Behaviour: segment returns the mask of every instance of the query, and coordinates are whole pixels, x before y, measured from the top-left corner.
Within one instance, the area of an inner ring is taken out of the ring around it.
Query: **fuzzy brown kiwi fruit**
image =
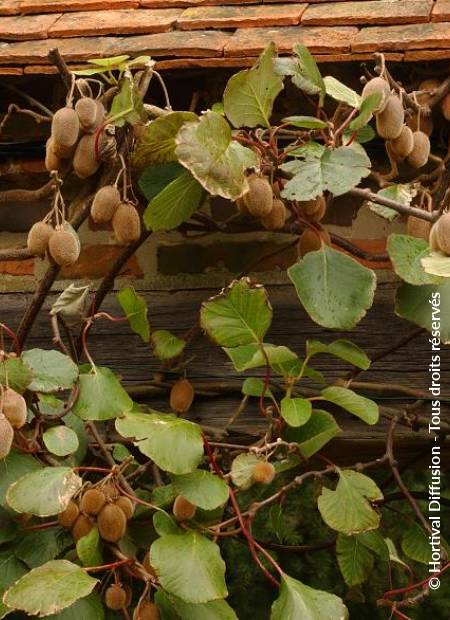
[[[401,160],[405,158],[409,155],[413,148],[414,143],[413,132],[407,125],[403,125],[400,135],[395,139],[390,141],[391,151]]]
[[[87,514],[93,515],[97,515],[102,509],[106,502],[106,497],[104,493],[99,489],[94,488],[92,489],[88,489],[83,495],[80,502],[80,507],[81,511]]]
[[[322,243],[327,245],[331,245],[331,239],[328,231],[324,230],[313,230],[309,228],[304,230],[300,238],[298,245],[298,252],[301,257],[303,257],[308,253],[314,251],[320,250],[322,247]]]
[[[22,428],[25,424],[27,419],[27,407],[25,399],[13,389],[9,388],[4,390],[3,395],[3,408],[2,412],[8,420],[13,428],[18,429]]]
[[[440,250],[446,255],[450,255],[450,212],[445,212],[439,219],[436,223],[436,238],[437,244]]]
[[[194,505],[181,495],[178,495],[175,500],[173,506],[172,510],[176,520],[181,522],[192,519],[195,515],[196,511],[196,506]]]
[[[185,378],[178,380],[172,387],[170,393],[170,406],[172,410],[178,413],[185,413],[190,409],[195,395],[193,385]]]
[[[140,604],[135,610],[133,614],[133,620],[160,620],[160,616],[158,608],[153,602],[148,601],[144,600]]]
[[[434,251],[440,251],[440,248],[438,244],[437,237],[437,232],[439,220],[437,220],[432,226],[430,232],[429,238],[429,242],[430,248]]]
[[[450,94],[449,92],[442,100],[440,104],[440,108],[442,113],[446,120],[450,120]]]
[[[133,204],[123,202],[118,205],[113,217],[112,223],[115,236],[120,244],[127,245],[139,239],[141,232],[141,223],[139,213]]]
[[[371,95],[375,93],[380,93],[380,101],[378,105],[374,110],[374,114],[377,114],[383,111],[386,106],[390,92],[390,87],[387,81],[380,77],[375,77],[367,82],[364,87],[362,93],[362,99],[364,99]]]
[[[51,256],[55,263],[60,266],[69,266],[74,264],[78,260],[80,252],[80,245],[77,236],[67,230],[58,227],[52,234],[49,239],[48,249]]]
[[[100,512],[97,518],[97,523],[100,535],[106,541],[114,543],[118,542],[124,535],[126,531],[127,521],[126,517],[122,509],[118,506],[114,504],[107,504]]]
[[[413,134],[413,148],[407,158],[408,163],[414,168],[418,169],[425,165],[428,160],[430,152],[430,141],[428,137],[424,132],[420,131],[414,131]]]
[[[54,171],[52,170],[60,171],[64,169],[66,165],[65,161],[57,155],[54,149],[54,144],[52,138],[49,138],[46,143],[46,147],[45,166],[47,171]]]
[[[131,499],[125,496],[120,496],[114,503],[123,511],[128,521],[133,517],[135,506]]]
[[[398,138],[402,130],[404,122],[404,111],[402,103],[398,96],[395,94],[390,95],[384,108],[376,117],[376,126],[378,135],[385,139],[389,139],[392,140]]]
[[[121,585],[117,584],[112,584],[106,589],[105,594],[105,603],[108,609],[117,611],[122,609],[126,607],[127,601],[127,594],[125,589]]]
[[[267,179],[263,177],[253,176],[248,179],[249,191],[244,196],[245,204],[250,214],[256,217],[265,217],[271,212],[273,204],[273,194],[271,185]]]
[[[7,457],[11,450],[12,445],[14,437],[14,431],[10,423],[4,415],[0,413],[0,459],[3,459]]]
[[[112,185],[106,185],[98,190],[91,206],[91,216],[94,222],[98,224],[106,223],[111,221],[117,208],[121,201],[120,193],[116,186]]]
[[[304,217],[309,221],[313,222],[317,222],[322,220],[326,212],[326,201],[325,197],[321,195],[316,198],[312,200],[301,202],[299,204],[301,210]]]
[[[83,97],[77,101],[75,105],[75,110],[78,116],[79,121],[81,129],[85,132],[90,133],[94,131],[97,125],[97,102],[90,97]]]
[[[287,211],[283,201],[277,198],[273,198],[273,206],[271,212],[265,217],[261,218],[261,222],[264,228],[268,230],[273,231],[282,229],[285,224],[287,217]]]
[[[428,241],[432,224],[430,222],[414,216],[409,216],[407,220],[407,231],[408,235]]]
[[[51,225],[43,221],[35,223],[31,228],[28,234],[27,241],[27,247],[30,253],[36,256],[44,256],[47,250],[50,237],[54,231]]]
[[[266,461],[261,461],[255,465],[252,475],[253,480],[258,483],[265,484],[270,484],[273,480],[275,476],[275,468],[270,462]]]
[[[58,521],[63,527],[67,528],[71,528],[74,524],[78,517],[80,512],[78,505],[75,501],[71,500],[70,501],[67,507],[63,512],[58,515]]]
[[[87,515],[80,514],[77,518],[72,528],[71,532],[73,537],[75,541],[79,540],[90,533],[94,526],[93,522]]]
[[[62,107],[53,116],[51,128],[51,136],[55,144],[65,149],[72,149],[77,142],[80,130],[80,125],[78,116],[75,110],[70,107]]]
[[[79,178],[84,179],[89,177],[96,173],[101,163],[96,158],[96,134],[84,134],[78,143],[73,159],[73,168],[75,173]]]

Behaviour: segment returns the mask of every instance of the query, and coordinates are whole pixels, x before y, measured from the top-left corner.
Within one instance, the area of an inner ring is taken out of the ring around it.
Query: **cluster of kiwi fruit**
[[[104,598],[106,607],[114,611],[120,611],[128,608],[131,602],[132,594],[131,588],[120,583],[114,583],[106,589]],[[160,616],[157,606],[152,602],[146,599],[142,599],[138,604],[133,613],[133,620],[159,620]]]
[[[405,115],[402,100],[395,92],[391,92],[390,84],[382,77],[375,77],[365,84],[362,94],[363,99],[375,93],[380,94],[379,103],[373,112],[376,118],[376,127],[378,135],[386,140],[386,147],[393,160],[398,162],[406,160],[415,169],[421,168],[427,163],[430,153],[430,142],[429,137],[418,125],[414,130],[405,123]]]
[[[93,221],[97,224],[105,224],[111,222],[115,236],[118,242],[123,245],[127,245],[138,240],[141,234],[141,226],[140,215],[134,204],[128,201],[122,199],[119,191],[116,185],[105,185],[97,191],[92,204],[90,213]]]
[[[248,179],[248,191],[241,197],[237,199],[236,204],[240,212],[244,215],[250,215],[259,218],[264,228],[271,231],[279,230],[284,227],[288,213],[284,203],[274,190],[268,178],[255,174],[251,174]]]
[[[96,525],[100,536],[106,542],[115,543],[119,542],[125,534],[128,522],[133,516],[135,507],[133,501],[121,494],[113,481],[107,481],[98,486],[85,489],[77,499],[72,499],[65,510],[58,517],[59,523],[70,530],[76,542],[89,533]]]
[[[70,224],[66,222],[52,226],[48,218],[35,223],[31,228],[28,234],[27,241],[27,247],[30,253],[35,256],[43,257],[48,253],[56,264],[62,267],[70,266],[76,263],[79,257],[81,249],[81,244],[78,235]]]
[[[0,396],[0,459],[4,459],[10,452],[14,437],[14,429],[19,429],[23,427],[27,420],[27,407],[25,399],[21,395],[11,388],[2,389]]]
[[[106,111],[101,101],[83,94],[82,81],[78,80],[77,85],[82,95],[76,102],[74,106],[70,103],[58,110],[53,116],[51,128],[51,135],[47,142],[45,163],[47,170],[63,172],[69,168],[71,162],[75,173],[79,178],[84,179],[89,177],[96,173],[100,165],[96,155],[97,132],[105,122]]]

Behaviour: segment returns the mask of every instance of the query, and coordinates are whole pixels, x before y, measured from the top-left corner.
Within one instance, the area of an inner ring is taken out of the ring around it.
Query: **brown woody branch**
[[[37,202],[51,195],[56,186],[56,180],[52,177],[46,184],[39,188],[32,190],[19,189],[0,191],[0,205],[16,202],[24,203]]]

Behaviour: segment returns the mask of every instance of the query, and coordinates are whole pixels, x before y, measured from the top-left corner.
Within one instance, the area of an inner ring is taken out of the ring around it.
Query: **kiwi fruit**
[[[177,521],[184,521],[192,519],[195,515],[196,511],[196,506],[194,505],[181,495],[178,495],[175,500],[173,506],[172,510],[175,517]]]
[[[117,487],[112,480],[107,480],[106,482],[102,484],[101,488],[102,492],[106,495],[107,500],[116,500],[119,496],[119,492]]]
[[[84,179],[89,177],[95,174],[99,168],[100,164],[96,157],[96,134],[85,134],[80,140],[77,145],[73,159],[73,168],[75,173],[79,178]]]
[[[375,93],[379,93],[381,95],[379,104],[373,111],[374,114],[378,114],[382,112],[385,108],[390,94],[390,87],[388,82],[384,79],[380,77],[375,77],[367,82],[364,87],[362,93],[362,99],[364,99],[371,95]]]
[[[437,238],[437,232],[439,220],[438,220],[432,225],[429,236],[429,240],[428,240],[430,248],[434,251],[440,251],[440,249]]]
[[[392,152],[401,160],[405,158],[409,155],[413,148],[413,143],[414,143],[412,130],[408,126],[404,124],[401,131],[399,135],[396,139],[390,141],[391,152]]]
[[[320,230],[308,228],[309,229],[304,230],[300,238],[298,245],[298,252],[301,257],[304,257],[307,253],[319,250],[322,248],[322,244],[331,245],[331,238],[327,230]]]
[[[178,413],[186,413],[190,408],[194,398],[194,389],[191,383],[185,378],[178,380],[172,387],[170,393],[170,406],[172,410]]]
[[[121,496],[113,503],[117,506],[123,511],[125,515],[127,520],[130,520],[133,516],[135,508],[133,501],[129,498],[125,496]]]
[[[98,111],[97,106],[97,102],[90,97],[83,97],[77,101],[75,105],[75,110],[78,116],[79,121],[81,128],[84,132],[90,133],[94,131],[97,125],[96,123]]]
[[[118,205],[113,217],[112,223],[115,236],[120,244],[127,245],[136,241],[139,239],[141,232],[141,223],[139,214],[134,205],[130,203],[123,202]]]
[[[55,153],[53,139],[49,138],[46,143],[46,149],[45,164],[46,170],[50,172],[54,170],[59,171],[65,168],[66,162],[60,157]]]
[[[116,186],[112,185],[106,185],[97,191],[91,206],[91,216],[94,222],[98,224],[103,224],[111,221],[115,212],[121,201],[120,193]]]
[[[252,475],[253,480],[258,483],[265,484],[270,484],[273,480],[275,476],[275,468],[270,462],[266,461],[261,461],[255,465]]]
[[[426,91],[426,93],[430,95],[434,94],[434,91],[440,86],[441,82],[439,79],[435,78],[429,78],[424,80],[419,84],[418,89],[420,91]]]
[[[408,163],[414,168],[418,169],[425,165],[428,160],[430,152],[430,141],[428,136],[422,131],[414,131],[413,134],[413,148],[407,158]]]
[[[436,241],[439,248],[445,255],[450,255],[450,212],[446,212],[437,220],[436,225]]]
[[[135,610],[133,614],[133,620],[160,620],[160,616],[158,608],[153,602],[148,601],[144,600],[138,606]]]
[[[243,197],[247,208],[250,214],[256,217],[266,217],[271,212],[273,204],[273,194],[271,185],[267,179],[263,177],[253,176],[248,179],[249,190]]]
[[[64,149],[72,149],[77,142],[80,130],[80,125],[78,115],[74,109],[70,107],[62,107],[53,116],[51,128],[51,136],[55,145],[62,147]]]
[[[83,495],[80,502],[80,507],[81,511],[87,514],[93,515],[97,515],[102,509],[106,502],[106,497],[104,493],[98,489],[94,488],[92,489],[88,489]]]
[[[80,245],[77,235],[58,227],[50,236],[48,245],[49,253],[56,264],[60,266],[71,266],[78,260],[80,252]]]
[[[51,225],[43,221],[39,221],[32,226],[28,234],[27,241],[27,247],[30,253],[34,255],[43,257],[47,250],[50,237],[54,231]]]
[[[71,500],[70,501],[67,507],[63,512],[58,515],[58,520],[60,524],[64,527],[69,529],[73,526],[79,515],[80,511],[78,505],[75,501]]]
[[[87,516],[83,514],[79,514],[71,530],[74,540],[77,541],[90,533],[94,526],[93,521]]]
[[[401,134],[404,122],[404,111],[402,103],[398,96],[395,93],[389,96],[383,111],[377,114],[376,119],[376,126],[378,135],[385,139],[389,139],[392,140],[398,138]]]
[[[430,233],[431,227],[431,222],[422,219],[414,216],[409,216],[407,220],[407,231],[408,235],[428,241]]]
[[[126,531],[127,521],[125,514],[121,508],[114,504],[107,504],[100,512],[97,519],[97,523],[100,535],[103,540],[114,543],[118,542],[124,535]]]
[[[441,100],[440,104],[440,108],[442,113],[446,120],[450,121],[450,93],[449,93]]]
[[[127,601],[127,595],[126,591],[123,587],[118,584],[112,584],[106,589],[105,594],[105,603],[108,609],[117,611],[122,609],[126,607]]]
[[[0,413],[0,459],[6,458],[10,452],[12,445],[14,437],[14,431],[10,423],[4,415]]]
[[[283,228],[285,224],[287,217],[287,211],[283,201],[277,198],[273,198],[273,206],[271,211],[266,217],[261,218],[261,222],[264,228],[271,231],[279,230]]]
[[[19,394],[11,388],[9,388],[3,391],[3,410],[2,412],[8,420],[13,428],[20,429],[25,425],[27,418],[27,407],[25,399]]]
[[[299,204],[302,214],[308,221],[313,222],[317,222],[322,220],[326,212],[326,200],[324,196],[321,195],[316,198],[312,200],[300,202]]]

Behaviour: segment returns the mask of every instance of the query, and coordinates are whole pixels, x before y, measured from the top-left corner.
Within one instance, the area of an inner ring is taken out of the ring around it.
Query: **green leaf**
[[[90,594],[98,581],[91,577],[80,567],[66,560],[53,560],[27,573],[8,590],[4,597],[4,602],[11,608],[21,610],[29,614],[41,617],[58,612],[73,604],[77,600]]]
[[[0,384],[4,386],[8,385],[9,387],[22,394],[31,382],[33,377],[31,369],[21,358],[13,357],[0,361]]]
[[[363,318],[373,302],[376,280],[375,273],[348,256],[327,246],[323,246],[321,250],[309,253],[302,259],[288,269],[288,275],[295,287],[299,299],[311,318],[320,325],[332,329],[350,330]]]
[[[65,510],[70,500],[82,486],[82,479],[69,467],[46,467],[24,475],[11,485],[7,492],[6,499],[9,506],[19,513],[29,513],[41,517],[45,517],[58,514]]]
[[[362,146],[356,143],[351,146],[343,146],[333,149],[323,147],[320,158],[315,153],[302,160],[297,158],[282,165],[280,169],[292,175],[281,193],[282,197],[291,200],[306,201],[321,195],[326,191],[332,192],[336,197],[346,193],[351,189],[358,185],[361,180],[370,174],[371,162]]]
[[[360,95],[332,76],[327,76],[323,79],[325,86],[327,95],[328,95],[337,101],[344,103],[353,108],[357,108],[359,109],[362,103],[362,99]]]
[[[167,535],[156,540],[152,545],[150,551],[150,561],[156,572],[162,587],[170,593],[183,599],[184,601],[197,604],[225,598],[228,594],[225,582],[225,564],[220,555],[219,547],[214,543],[196,532],[188,532],[181,535]]]
[[[222,116],[211,111],[207,111],[202,116],[199,122],[185,124],[179,132],[176,139],[176,154],[180,163],[189,170],[198,182],[213,196],[221,196],[228,199],[235,200],[248,190],[248,183],[244,173],[249,168],[256,168],[259,163],[258,157],[252,150],[233,140],[231,129],[227,122]]]
[[[228,501],[229,491],[228,485],[224,480],[213,474],[205,470],[197,470],[191,473],[179,476],[173,476],[172,482],[177,492],[185,497],[188,501],[204,510],[212,510],[224,504]]]
[[[189,603],[179,598],[162,591],[158,590],[155,595],[155,601],[158,607],[163,613],[163,620],[238,620],[237,616],[225,600],[216,600],[201,604],[195,604]]]
[[[426,329],[430,332],[433,332],[432,322],[440,318],[440,339],[445,344],[450,344],[450,279],[445,279],[444,283],[440,285],[415,286],[405,283],[400,286],[397,291],[396,298],[395,311],[397,315],[410,321]],[[437,307],[433,308],[432,300]],[[435,337],[439,338],[439,334]]]
[[[82,372],[79,377],[79,394],[72,411],[76,415],[85,420],[106,420],[121,416],[131,410],[133,404],[131,399],[121,385],[117,377],[109,368],[103,367],[97,367],[93,371],[89,366],[86,372]]]
[[[164,164],[177,161],[175,150],[176,145],[175,138],[180,128],[187,122],[192,122],[198,120],[197,114],[190,112],[177,111],[171,112],[155,119],[147,126],[143,135],[139,140],[133,154],[132,162],[135,167],[142,168],[158,164]]]
[[[445,278],[450,278],[450,257],[440,252],[431,251],[431,254],[424,256],[420,261],[422,267],[427,274],[432,277],[434,282],[441,282]]]
[[[374,565],[374,558],[371,552],[359,541],[358,536],[348,536],[343,534],[339,534],[336,543],[336,551],[338,564],[346,583],[350,586],[358,585],[364,582],[367,578]]]
[[[1,507],[0,508],[0,545],[9,542],[13,541],[17,536],[20,528],[18,523],[12,519],[12,515],[8,511]]]
[[[314,409],[308,422],[304,425],[300,427],[287,429],[285,435],[287,440],[298,444],[302,456],[307,459],[317,452],[333,438],[342,431],[331,414],[325,410]]]
[[[419,286],[427,284],[439,283],[440,279],[426,273],[423,268],[421,260],[430,253],[430,248],[425,240],[407,235],[399,234],[392,234],[388,236],[387,249],[395,271],[398,276],[410,284]]]
[[[182,223],[190,218],[198,209],[203,199],[204,192],[202,187],[189,171],[184,171],[166,186],[151,200],[144,213],[144,222],[148,230],[158,231],[161,230],[171,230],[176,228]]]
[[[138,440],[136,444],[141,452],[153,460],[162,470],[177,474],[184,474],[192,472],[199,464],[203,457],[203,444],[201,427],[193,423],[170,414],[159,414],[129,413],[124,417],[116,420],[116,429],[123,437],[134,437]]]
[[[243,453],[234,458],[231,469],[231,479],[236,486],[244,490],[248,489],[253,483],[253,472],[256,464],[257,464],[262,460],[256,454],[249,452],[251,453]]]
[[[362,349],[352,342],[348,340],[341,339],[331,342],[330,344],[326,344],[313,340],[307,340],[306,349],[308,357],[311,357],[317,354],[327,353],[346,361],[358,368],[366,370],[370,367],[371,361],[370,359]]]
[[[27,388],[33,391],[48,393],[62,390],[71,389],[78,377],[78,367],[69,357],[56,350],[31,349],[23,353],[22,357],[26,364],[31,368],[33,375],[32,383]]]
[[[310,116],[288,116],[290,117],[283,118],[281,122],[284,124],[286,124],[301,128],[312,129],[321,129],[327,127],[327,123],[324,121],[318,118]]]
[[[103,563],[102,550],[98,527],[93,527],[89,533],[77,541],[76,546],[77,554],[83,566],[89,567],[96,566],[101,566]]]
[[[130,57],[127,55],[118,55],[118,56],[102,58],[92,59],[86,61],[90,64],[111,70],[117,69],[121,64],[127,61]]]
[[[260,397],[264,393],[268,397],[274,399],[273,395],[269,387],[265,389],[265,382],[261,379],[253,377],[249,377],[244,380],[242,387],[242,393],[247,396]]]
[[[50,616],[46,616],[46,620],[104,620],[105,616],[104,608],[101,599],[97,594],[94,593],[79,600],[59,613]]]
[[[68,457],[64,462],[65,465],[78,466],[83,462],[87,452],[88,442],[87,433],[83,421],[72,413],[70,412],[64,416],[64,421],[65,425],[76,433],[78,440],[78,448],[75,453]]]
[[[121,80],[119,93],[114,98],[112,102],[110,112],[108,117],[110,122],[118,127],[122,127],[127,123],[134,124],[145,121],[147,116],[144,110],[142,99],[132,79],[127,77]]]
[[[379,104],[381,97],[381,93],[373,93],[365,98],[362,102],[359,109],[359,114],[350,122],[349,127],[351,132],[358,131],[365,127],[371,119],[373,115],[373,111],[376,109]]]
[[[373,425],[377,423],[379,419],[379,407],[375,402],[354,392],[350,389],[338,386],[333,386],[323,389],[320,397],[344,409],[361,419],[369,425]]]
[[[370,502],[382,499],[383,495],[380,490],[372,479],[358,472],[350,470],[339,470],[339,481],[334,491],[324,487],[318,501],[318,508],[325,523],[331,528],[339,532],[349,535],[355,534],[379,528],[380,516],[372,507]]]
[[[6,494],[8,489],[12,484],[25,475],[34,471],[38,471],[42,468],[41,464],[35,458],[30,455],[13,450],[5,459],[0,460],[0,505],[7,509],[11,509],[6,502]]]
[[[283,573],[281,581],[280,593],[278,599],[273,603],[271,613],[270,620],[348,620],[349,616],[348,611],[342,600],[333,594],[320,590],[314,589]]]
[[[272,310],[264,287],[252,284],[249,279],[243,278],[240,281],[235,281],[218,295],[210,299],[202,304],[200,318],[201,327],[205,330],[211,339],[219,345],[225,347],[234,347],[261,342],[270,325],[272,318]]]
[[[431,547],[428,535],[419,524],[413,522],[408,527],[404,533],[402,538],[401,545],[402,549],[406,556],[420,563],[427,564],[431,561]]]
[[[89,302],[89,292],[90,286],[88,285],[77,286],[72,283],[67,287],[66,287],[53,304],[49,314],[52,316],[60,315],[69,325],[73,322],[77,325],[86,315]]]
[[[362,128],[356,132],[356,135],[355,139],[358,143],[363,144],[369,142],[376,136],[376,132],[374,130],[370,125],[367,125]],[[344,133],[344,141],[347,142],[353,139],[354,133],[355,133],[347,129]]]
[[[178,534],[183,533],[183,530],[179,527],[174,519],[170,515],[162,511],[158,511],[153,514],[153,525],[155,530],[159,536],[163,536],[171,534]]]
[[[271,367],[277,370],[285,364],[297,362],[298,358],[297,355],[285,346],[277,346],[266,343],[261,344],[253,344],[243,345],[231,348],[224,348],[225,353],[229,356],[236,370],[240,372],[251,369],[266,366],[268,360]]]
[[[2,618],[12,611],[12,609],[8,608],[2,601],[5,591],[18,580],[27,572],[27,568],[20,560],[16,558],[12,550],[0,551],[0,618]]]
[[[394,184],[386,188],[379,190],[376,194],[381,197],[393,200],[406,206],[410,206],[412,200],[417,194],[417,190],[415,184]],[[388,207],[369,201],[367,201],[367,205],[373,212],[387,220],[392,221],[399,216],[398,212]]]
[[[295,55],[294,59],[295,63],[295,69],[292,73],[288,73],[292,78],[292,82],[301,90],[307,94],[312,95],[319,95],[319,105],[322,107],[325,95],[325,84],[317,64],[307,47],[297,44],[293,48]]]
[[[235,74],[229,79],[223,95],[224,112],[234,127],[255,127],[259,126],[270,127],[270,118],[275,100],[283,88],[283,79],[274,71],[273,60],[276,55],[275,45],[270,43],[252,68],[241,71]]]
[[[148,310],[146,300],[140,295],[138,295],[133,287],[129,286],[120,290],[116,295],[120,305],[128,320],[131,328],[135,333],[139,335],[144,343],[148,343],[150,338],[150,326],[148,320]]]
[[[76,452],[79,446],[79,442],[77,434],[71,429],[64,425],[60,425],[49,428],[43,435],[43,440],[46,447],[49,452],[58,456],[63,457]]]
[[[381,534],[379,530],[372,530],[355,535],[360,543],[369,549],[375,554],[379,556],[383,561],[387,562],[389,559],[389,551],[385,540]]]
[[[168,360],[180,356],[186,345],[186,341],[177,337],[169,331],[165,330],[157,330],[151,334],[151,340],[153,347],[155,356],[161,360]]]
[[[20,541],[14,550],[16,557],[23,561],[29,568],[35,568],[55,558],[65,550],[73,545],[73,539],[70,533],[62,527],[58,526],[44,530],[40,530],[23,533]]]
[[[170,183],[184,172],[186,170],[177,162],[173,162],[167,164],[157,165],[149,167],[144,170],[139,178],[138,185],[147,200],[150,201],[166,187]]]
[[[284,397],[281,401],[281,415],[288,424],[293,427],[298,427],[304,425],[310,419],[312,411],[312,405],[309,400],[302,398],[294,398]]]

